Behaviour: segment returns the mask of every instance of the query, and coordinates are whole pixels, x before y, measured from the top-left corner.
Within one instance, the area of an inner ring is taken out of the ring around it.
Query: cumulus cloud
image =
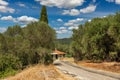
[[[64,27],[60,27],[60,30],[66,30],[66,28]]]
[[[95,11],[96,9],[96,5],[89,5],[89,6],[80,10],[80,12],[85,13],[90,13]]]
[[[68,29],[70,30],[74,29],[78,29],[78,24],[79,26],[80,22],[84,20],[83,18],[79,18],[71,20],[70,20],[63,25],[69,27]]]
[[[27,24],[31,22],[35,22],[39,20],[37,19],[32,17],[24,16],[20,16],[22,17],[18,17],[16,20],[19,22]]]
[[[80,6],[86,1],[84,0],[34,0],[40,2],[41,5],[44,5],[52,7],[55,6],[59,8],[73,8],[79,6]]]
[[[81,13],[90,13],[95,11],[96,9],[96,5],[90,5],[87,7],[79,10],[77,9],[65,10],[63,10],[62,14],[65,15],[76,16],[80,14]]]
[[[4,27],[0,27],[0,32],[4,32],[8,29]]]
[[[120,4],[120,0],[105,0],[108,2],[115,2],[116,4]]]
[[[115,0],[116,5],[117,4],[120,4],[120,0]]]
[[[63,22],[63,20],[59,18],[59,19],[56,20],[59,22]]]
[[[3,0],[0,0],[0,12],[7,13],[5,12],[14,13],[15,11],[15,9],[8,7],[9,3]]]
[[[64,34],[69,32],[67,28],[65,27],[60,27],[59,29],[55,29],[57,34]]]
[[[20,23],[25,24],[29,24],[27,23],[38,21],[38,19],[31,17],[27,16],[23,16],[15,18],[14,18],[11,16],[4,16],[0,18],[0,20],[7,20]]]
[[[7,6],[8,4],[8,2],[1,0],[0,1],[0,5]]]
[[[78,18],[76,19],[70,20],[63,25],[65,26],[72,26],[84,20],[83,18]]]
[[[63,10],[63,14],[62,12],[63,15],[68,15],[75,16],[80,14],[80,11],[76,9],[73,9],[69,10]]]
[[[6,6],[0,5],[0,12],[2,12],[6,13],[7,12],[14,13],[15,10]]]
[[[11,16],[3,16],[5,17],[1,17],[1,20],[6,20],[13,21],[15,19]]]

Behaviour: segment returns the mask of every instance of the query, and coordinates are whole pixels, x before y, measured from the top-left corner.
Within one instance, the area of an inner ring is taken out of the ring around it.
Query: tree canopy
[[[120,12],[118,12],[114,15],[110,15],[104,18],[95,18],[90,21],[92,22],[87,22],[83,25],[81,25],[80,24],[79,29],[75,30],[73,30],[73,35],[72,37],[73,41],[71,45],[73,52],[73,56],[74,56],[76,60],[82,60],[84,59],[96,61],[120,61],[120,54],[119,56],[120,52]]]

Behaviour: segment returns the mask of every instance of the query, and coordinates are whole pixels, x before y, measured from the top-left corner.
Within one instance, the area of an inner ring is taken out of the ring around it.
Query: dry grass
[[[86,61],[81,61],[77,63],[78,65],[92,68],[103,70],[117,73],[120,73],[120,63],[114,62],[109,62],[95,63],[90,63],[89,61],[89,63]]]
[[[14,76],[9,77],[3,80],[68,80],[68,79],[68,77],[67,77],[61,73],[57,71],[55,67],[52,65],[48,66],[39,65],[32,67],[26,69],[19,73]],[[74,79],[69,79],[69,80],[73,80]]]
[[[67,61],[74,62],[74,58],[64,58],[61,60]]]

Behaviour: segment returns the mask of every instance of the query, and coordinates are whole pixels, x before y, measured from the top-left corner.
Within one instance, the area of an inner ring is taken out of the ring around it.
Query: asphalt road
[[[88,71],[77,67],[71,65],[61,61],[55,61],[54,63],[57,68],[63,72],[63,73],[68,74],[76,78],[78,79],[76,80],[120,80],[120,79],[115,78],[108,76],[93,72]]]

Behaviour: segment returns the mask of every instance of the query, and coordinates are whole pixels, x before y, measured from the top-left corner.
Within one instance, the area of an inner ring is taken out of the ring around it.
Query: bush
[[[117,57],[117,52],[110,52],[110,59],[111,61],[115,61]]]
[[[22,68],[22,65],[20,61],[19,62],[19,58],[11,54],[0,54],[0,78],[2,78],[10,75],[14,75],[17,71],[18,70]]]
[[[22,65],[20,61],[19,62],[19,58],[11,54],[0,54],[0,71],[4,71],[9,68],[12,69],[17,70],[22,68]]]
[[[8,76],[15,75],[18,71],[15,70],[10,68],[8,68],[4,71],[0,72],[0,78],[3,78]]]

